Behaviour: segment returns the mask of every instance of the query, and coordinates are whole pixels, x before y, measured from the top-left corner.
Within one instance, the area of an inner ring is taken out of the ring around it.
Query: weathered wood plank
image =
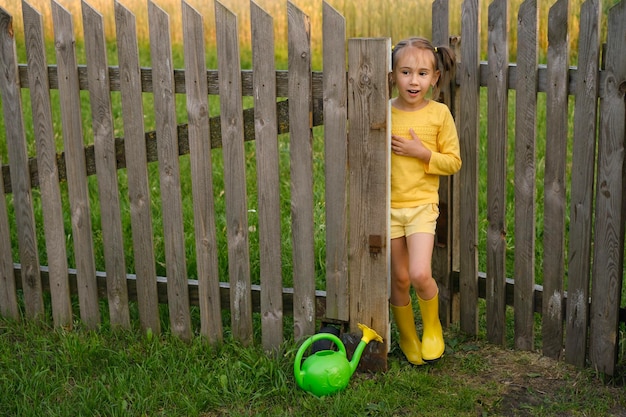
[[[357,324],[362,323],[374,329],[384,338],[384,342],[368,344],[368,352],[381,359],[375,363],[381,372],[387,368],[386,353],[389,347],[390,328],[388,299],[390,247],[389,243],[390,169],[390,95],[387,76],[391,71],[391,42],[389,38],[373,39],[350,39],[348,45],[348,116],[350,128],[348,138],[349,184],[349,244],[350,318],[350,330],[357,333]]]
[[[8,218],[6,199],[0,197],[0,314],[5,317],[9,317],[15,320],[20,319],[16,290],[17,286],[15,280],[15,276],[13,267],[11,233]],[[4,9],[0,8],[0,42],[4,46],[7,42],[7,37],[12,37],[12,16],[7,13]],[[12,54],[5,56],[4,47],[0,47],[1,58],[3,62],[12,59]],[[0,185],[0,192],[4,193],[4,179]],[[6,121],[4,125],[8,125],[11,121]],[[0,179],[4,176],[0,171]],[[8,42],[14,42],[10,38]],[[8,52],[12,52],[10,47]]]
[[[447,191],[450,195],[448,207],[448,233],[450,245],[450,265],[448,281],[450,294],[449,303],[449,319],[450,323],[460,323],[460,296],[459,292],[453,290],[452,272],[460,270],[461,220],[461,186],[460,175],[458,172],[452,176],[452,187]],[[451,97],[450,101],[451,111],[455,120],[456,127],[458,133],[460,130],[460,117],[458,116],[461,105],[461,96],[458,92],[455,76],[455,80],[451,81],[450,93]],[[460,66],[461,56],[461,41],[460,36],[450,36],[450,47],[454,50],[456,62],[456,72]],[[442,321],[445,317],[440,314]]]
[[[171,332],[184,340],[190,340],[192,335],[187,286],[187,272],[182,207],[175,101],[173,83],[173,64],[170,35],[169,16],[153,2],[149,0],[148,7],[151,60],[159,65],[154,65],[154,105],[156,128],[158,138],[157,145],[162,209],[163,232],[165,236],[165,255],[168,284],[168,303]]]
[[[280,188],[279,159],[276,102],[276,91],[274,55],[274,31],[273,18],[251,0],[252,55],[255,75],[254,80],[255,128],[257,159],[258,212],[260,252],[261,309],[262,343],[266,350],[277,349],[283,339],[283,320],[282,279]]]
[[[509,88],[515,90],[524,88],[524,79],[520,72],[516,63],[508,63],[509,77]],[[288,70],[276,70],[277,97],[288,97]],[[314,101],[322,100],[323,92],[323,72],[312,71],[312,94]],[[547,66],[539,63],[537,77],[537,92],[546,92],[548,83]],[[153,92],[152,68],[141,68],[141,87],[143,92]],[[247,96],[252,96],[253,74],[251,70],[242,70],[242,95]],[[218,71],[209,69],[207,75],[209,94],[214,95],[219,95],[218,76]],[[112,66],[108,69],[111,86],[111,91],[121,91],[120,82],[119,67]],[[174,70],[175,83],[175,93],[180,94],[185,94],[184,70],[178,69]],[[487,86],[489,73],[488,62],[483,60],[479,65],[480,71],[480,86]],[[88,90],[87,79],[87,70],[85,65],[78,65],[79,83],[81,90]],[[58,89],[58,73],[56,65],[49,65],[48,70],[51,89]],[[23,88],[29,88],[27,65],[19,63],[20,82]],[[576,66],[569,69],[568,84],[568,90],[572,91],[578,80],[578,74]],[[601,82],[599,88],[599,93],[601,97],[605,95],[603,83]],[[601,72],[600,77],[602,81],[606,74]],[[456,83],[460,85],[460,81]]]
[[[50,290],[53,322],[56,327],[72,328],[73,318],[68,279],[68,265],[64,219],[58,172],[50,96],[43,29],[43,20],[41,14],[24,1],[22,5],[27,59],[29,70],[30,93],[33,118],[33,127],[37,152],[36,162],[38,169],[37,183],[40,188],[47,256],[50,279]],[[31,188],[34,183],[33,173],[30,169]]]
[[[220,90],[221,129],[223,142],[225,194],[229,268],[229,281],[234,291],[231,292],[231,324],[233,336],[245,345],[253,343],[252,309],[250,295],[250,263],[248,229],[246,180],[243,123],[242,116],[243,108],[241,92],[240,61],[237,24],[237,17],[223,5],[216,0],[215,5],[215,14]]]
[[[108,304],[111,325],[130,328],[130,317],[126,281],[126,266],[117,176],[113,120],[109,85],[107,76],[108,66],[102,16],[94,9],[83,1],[82,8],[86,58],[89,63],[88,70],[90,99],[94,140],[95,157],[101,213],[101,226],[104,254],[107,276]]]
[[[449,22],[450,18],[449,9],[449,0],[434,0],[431,7],[432,13],[432,20],[431,37],[433,45],[448,45],[450,36],[449,29]]]
[[[347,132],[346,38],[346,19],[327,3],[323,3],[323,31],[324,93],[324,132],[326,233],[326,284],[327,298],[326,311],[329,318],[348,322],[349,315],[348,249],[346,243],[348,232],[348,196],[347,181],[348,177],[347,156],[348,151]]]
[[[538,13],[537,0],[526,0],[521,5],[518,14],[517,66],[527,88],[518,90],[515,96],[515,160],[514,164],[515,174],[514,178],[515,196],[515,227],[514,271],[515,283],[514,304],[515,308],[514,323],[514,338],[516,348],[523,350],[534,350],[534,304],[536,221],[536,187],[537,94],[536,89],[537,81],[538,43]]]
[[[12,248],[11,235],[8,218],[6,199],[0,197],[0,315],[16,320],[20,319],[16,289],[17,287],[13,270]],[[3,184],[0,182],[0,191],[3,191]],[[0,8],[0,14],[4,13]]]
[[[569,55],[568,50],[568,35],[567,31],[569,8],[569,0],[559,0],[550,8],[548,22],[548,50],[547,59],[549,83],[546,98],[546,138],[544,192],[544,220],[543,243],[544,248],[543,277],[544,292],[542,332],[543,346],[542,351],[547,357],[559,358],[562,352],[563,334],[563,286],[564,274],[566,185],[565,167],[567,156],[568,120],[568,100],[567,79]]]
[[[315,287],[315,263],[313,215],[313,168],[311,116],[312,107],[311,96],[311,59],[310,18],[292,3],[288,1],[288,33],[289,103],[290,137],[291,204],[293,252],[294,308],[294,338],[299,339],[315,332],[315,305],[314,301]]]
[[[504,345],[506,336],[505,299],[506,261],[506,237],[507,233],[506,216],[507,161],[508,141],[508,112],[507,65],[509,60],[508,45],[508,13],[507,0],[495,0],[488,7],[488,49],[490,74],[488,86],[488,106],[487,153],[489,162],[487,172],[487,259],[487,337],[490,342]]]
[[[571,191],[568,262],[568,294],[566,316],[565,360],[581,368],[585,366],[586,362],[589,313],[589,293],[591,273],[592,217],[594,169],[596,159],[599,55],[600,51],[600,0],[587,0],[582,6],[580,16],[578,67],[582,76],[576,85],[575,94],[576,98],[574,116],[573,149],[571,172]]]
[[[23,280],[25,313],[28,318],[42,318],[44,311],[44,306],[39,271],[39,257],[37,245],[36,230],[30,185],[26,144],[26,137],[22,102],[17,65],[17,55],[15,39],[12,33],[12,16],[8,15],[4,10],[0,8],[0,94],[2,98],[2,103],[6,134],[6,144],[10,163],[14,174],[11,178],[13,193],[13,202],[18,244],[19,256],[24,268]],[[12,288],[8,287],[7,301],[12,304]]]
[[[624,160],[626,133],[626,87],[626,1],[623,0],[609,11],[606,54],[605,58],[607,75],[605,87],[606,95],[600,102],[600,123],[598,151],[598,166],[596,192],[595,237],[592,273],[592,291],[591,320],[589,344],[589,357],[592,365],[597,371],[610,375],[615,373],[618,354],[618,327],[620,299],[623,278],[624,256],[624,235],[626,203]]]
[[[219,282],[219,295],[218,302],[223,310],[228,310],[230,307],[230,294],[233,290],[230,283],[226,282]],[[325,291],[320,290],[316,290],[315,295],[316,317],[322,320],[325,316],[325,311],[326,295]],[[157,289],[158,301],[163,304],[167,303],[167,277],[158,276],[155,280]],[[188,286],[189,298],[191,306],[199,306],[199,281],[192,279],[188,279]],[[127,278],[129,300],[134,302],[138,300],[138,291],[137,275],[128,273]],[[262,290],[260,285],[251,285],[251,295],[253,312],[257,313],[261,313],[261,296]],[[282,300],[284,307],[285,314],[290,314],[293,310],[293,288],[282,288]],[[102,271],[96,272],[98,288],[98,293],[101,299],[107,299],[106,280],[106,273]],[[68,273],[69,284],[71,294],[77,295],[76,270],[69,268]],[[49,270],[46,266],[41,266],[42,287],[44,291],[50,291]],[[11,264],[14,269],[13,273],[16,289],[21,290],[21,265],[17,264]]]
[[[20,320],[20,312],[18,306],[15,279],[13,269],[12,249],[11,240],[11,233],[8,220],[7,208],[5,199],[0,199],[0,314],[4,317],[8,317],[16,320]],[[4,186],[0,183],[0,192]]]
[[[453,232],[452,221],[454,213],[452,200],[453,186],[453,178],[449,176],[442,176],[439,180],[440,184],[439,191],[439,208],[440,214],[437,220],[436,236],[432,259],[432,274],[438,285],[439,291],[439,313],[442,324],[447,327],[452,321],[452,300],[453,296],[450,277],[453,243]],[[434,0],[432,6],[432,43],[436,46],[450,46],[449,27],[449,2],[445,0]],[[454,110],[453,85],[442,86],[440,97],[437,99],[448,105],[452,112]]]
[[[460,200],[460,280],[460,321],[461,331],[474,336],[478,331],[478,289],[477,285],[478,267],[478,164],[479,122],[476,116],[479,112],[480,64],[479,59],[480,32],[478,0],[464,0],[462,7],[462,22],[461,46],[462,62],[459,70],[461,107],[459,114],[459,132],[461,156],[463,163],[459,175],[461,193]]]
[[[219,274],[217,238],[215,222],[215,210],[213,189],[211,153],[210,141],[209,109],[206,77],[202,76],[206,73],[204,42],[203,17],[185,1],[182,10],[186,77],[187,105],[189,142],[194,215],[194,228],[200,311],[201,333],[212,343],[223,341],[223,332],[219,299]]]
[[[276,91],[277,97],[284,98],[288,96],[288,83],[289,75],[287,70],[276,70]],[[312,79],[312,96],[314,100],[321,101],[323,94],[323,72],[317,71],[312,71],[311,75]],[[153,68],[141,68],[139,83],[143,92],[153,92]],[[208,93],[211,95],[219,95],[219,71],[214,69],[207,69],[206,75],[208,86]],[[242,96],[253,96],[253,70],[241,70],[242,86]],[[121,91],[120,67],[112,65],[109,69],[109,79],[111,91]],[[175,93],[180,94],[186,94],[184,69],[174,69],[174,83]],[[88,90],[86,65],[78,65],[79,86],[81,90]],[[52,89],[58,89],[58,71],[56,65],[50,65],[48,68],[50,87]],[[20,80],[23,88],[29,88],[30,86],[28,79],[27,66],[20,63],[19,68]]]
[[[155,258],[153,241],[150,191],[148,179],[146,142],[144,137],[143,106],[140,80],[140,73],[135,16],[116,0],[115,5],[116,35],[120,73],[122,114],[124,114],[124,128],[125,140],[120,144],[124,150],[127,172],[134,261],[140,326],[145,331],[151,330],[157,336],[161,330],[160,324],[157,291]]]
[[[96,283],[91,214],[90,210],[83,141],[80,100],[77,71],[73,22],[71,14],[58,3],[52,1],[52,12],[54,27],[55,46],[59,75],[59,94],[65,156],[70,205],[73,241],[76,267],[78,274],[80,317],[88,329],[96,328],[100,323],[100,314]]]

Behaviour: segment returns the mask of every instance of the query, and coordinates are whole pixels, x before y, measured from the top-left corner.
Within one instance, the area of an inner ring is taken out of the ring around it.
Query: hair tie
[[[437,53],[438,53],[438,47],[435,46],[434,48],[434,52]]]

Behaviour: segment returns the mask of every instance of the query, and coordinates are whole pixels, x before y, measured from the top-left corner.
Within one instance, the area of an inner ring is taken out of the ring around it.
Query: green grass
[[[540,357],[534,353],[514,352],[486,345],[481,341],[465,339],[454,330],[447,331],[448,348],[446,356],[433,366],[411,367],[401,356],[396,345],[392,345],[388,372],[376,374],[356,373],[347,389],[331,397],[317,398],[299,389],[293,378],[293,362],[298,345],[288,340],[276,352],[268,354],[258,346],[244,348],[228,336],[223,345],[209,346],[200,338],[194,338],[189,344],[166,334],[159,338],[142,336],[138,330],[113,330],[105,325],[99,332],[89,332],[79,327],[69,332],[30,322],[18,323],[0,319],[0,415],[31,416],[262,416],[360,415],[383,416],[419,415],[456,416],[496,415],[572,415],[603,416],[626,411],[626,396],[622,387],[602,383],[589,371],[581,371]]]

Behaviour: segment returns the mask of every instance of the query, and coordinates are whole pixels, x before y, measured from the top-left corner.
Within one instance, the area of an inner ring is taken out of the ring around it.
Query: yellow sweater
[[[412,128],[418,137],[426,147],[432,151],[431,161],[427,164],[413,157],[401,156],[391,153],[391,208],[398,208],[416,207],[420,205],[439,202],[439,176],[455,174],[460,168],[461,164],[459,141],[454,121],[448,108],[445,104],[430,100],[426,106],[419,110],[410,112],[397,109],[393,105],[391,109],[392,123],[392,134],[411,140],[409,129]]]

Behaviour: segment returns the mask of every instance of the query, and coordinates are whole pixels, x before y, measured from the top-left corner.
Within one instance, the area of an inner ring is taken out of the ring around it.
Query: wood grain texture
[[[606,56],[605,96],[600,103],[600,125],[598,151],[598,166],[596,188],[595,237],[592,273],[592,301],[590,313],[589,350],[589,358],[593,367],[601,372],[611,375],[615,374],[618,351],[618,331],[620,296],[622,287],[624,260],[624,229],[626,221],[625,171],[624,164],[626,133],[626,24],[626,1],[621,1],[609,11]]]
[[[245,162],[242,112],[243,107],[241,93],[240,64],[236,16],[217,1],[215,7],[215,18],[217,39],[220,92],[221,127],[224,158],[224,170],[229,269],[229,280],[231,284],[231,324],[234,337],[245,345],[253,342],[252,309],[250,294],[250,267]]]
[[[509,60],[508,45],[508,0],[496,0],[490,4],[488,11],[488,47],[490,76],[488,86],[488,105],[487,154],[489,162],[487,173],[487,293],[487,314],[488,318],[487,339],[493,343],[504,345],[506,333],[505,306],[506,255],[507,245],[506,205],[508,136],[508,77],[507,64]]]
[[[519,71],[523,76],[523,83],[529,87],[516,92],[515,111],[515,175],[514,179],[515,193],[515,222],[514,229],[516,240],[514,252],[515,257],[514,266],[515,287],[514,302],[516,314],[514,319],[515,343],[516,348],[524,350],[534,350],[534,299],[536,231],[536,174],[537,164],[536,160],[537,138],[537,94],[536,89],[537,81],[538,45],[538,13],[537,0],[527,0],[519,7],[518,20],[517,63]]]
[[[215,222],[216,217],[213,188],[213,171],[211,159],[209,109],[207,89],[204,41],[203,18],[189,3],[183,2],[183,22],[186,78],[188,126],[193,200],[194,228],[199,294],[201,333],[212,343],[223,341],[223,332],[219,299],[219,274],[217,236]]]
[[[157,148],[159,159],[159,174],[162,210],[166,268],[168,281],[168,303],[171,332],[184,340],[190,340],[192,335],[187,285],[187,270],[185,249],[181,193],[181,185],[176,120],[176,113],[173,83],[173,64],[170,35],[169,16],[153,2],[149,1],[148,7],[151,61],[159,64],[154,66],[155,89],[154,94],[154,107],[157,137]]]
[[[113,121],[108,72],[108,64],[102,16],[85,2],[82,3],[86,57],[88,62],[89,90],[90,99],[100,206],[101,225],[105,263],[108,280],[108,298],[109,314],[111,325],[130,328],[130,317],[126,281],[126,266],[118,185]]]
[[[262,344],[266,350],[278,349],[283,337],[282,261],[281,244],[280,179],[276,100],[276,88],[274,56],[274,23],[272,17],[251,1],[252,40],[253,52],[254,82],[254,118],[257,158],[258,209],[260,249],[260,279],[262,288],[261,305]]]
[[[311,59],[310,18],[292,3],[288,1],[288,34],[289,102],[290,146],[291,200],[294,289],[294,337],[298,339],[315,333],[315,260],[313,214],[313,165],[312,142]]]
[[[9,121],[6,125],[6,144],[10,163],[13,167],[14,175],[10,178],[13,190],[13,200],[19,255],[24,266],[23,283],[23,291],[26,317],[33,319],[41,318],[44,312],[43,297],[39,274],[39,256],[37,246],[36,230],[28,169],[26,168],[28,157],[26,145],[26,136],[23,115],[22,102],[17,65],[17,53],[15,40],[12,34],[12,17],[0,9],[0,93],[2,100],[4,119]],[[8,286],[8,292],[6,296],[10,301],[13,297],[12,288]]]
[[[384,339],[383,344],[375,343],[371,347],[375,352],[387,352],[389,345],[390,326],[389,319],[389,270],[390,248],[389,242],[390,170],[391,135],[388,80],[387,75],[391,70],[391,44],[388,38],[350,39],[348,43],[348,116],[351,121],[348,137],[349,185],[349,258],[350,294],[350,327],[352,332],[358,332],[357,324],[362,323],[376,330]],[[378,366],[386,370],[386,355]]]
[[[78,80],[73,23],[71,14],[59,4],[53,0],[52,5],[52,13],[54,25],[55,48],[59,74],[59,95],[64,147],[70,205],[72,230],[72,242],[74,246],[75,262],[78,275],[80,316],[86,327],[92,330],[100,325],[100,313],[96,282],[91,213],[87,180],[85,169],[85,160],[81,113],[81,105]]]
[[[151,204],[147,165],[148,161],[144,132],[144,119],[139,60],[135,18],[129,10],[116,1],[115,6],[116,34],[120,74],[122,111],[124,115],[124,129],[125,139],[122,144],[127,165],[127,173],[135,273],[137,285],[137,297],[140,325],[145,332],[149,330],[157,336],[161,331],[158,304],[156,278],[156,268],[153,242]]]
[[[572,158],[569,237],[569,244],[567,264],[568,274],[568,293],[566,317],[565,361],[580,367],[585,366],[587,346],[589,311],[589,299],[591,275],[592,222],[594,169],[596,157],[597,137],[597,119],[599,76],[600,36],[600,2],[596,0],[587,0],[582,6],[580,16],[579,48],[578,53],[578,68],[583,76],[578,79],[575,91],[576,99],[574,113],[573,151]]]
[[[564,306],[563,297],[563,283],[565,271],[564,257],[565,251],[565,216],[566,186],[565,165],[567,157],[568,129],[568,101],[567,78],[569,57],[567,25],[569,12],[569,0],[559,0],[550,8],[548,23],[548,90],[546,96],[546,118],[550,121],[546,125],[546,140],[544,186],[544,219],[543,242],[544,249],[543,276],[544,292],[542,326],[543,344],[542,351],[544,355],[558,359],[562,355]]]
[[[324,130],[326,226],[326,268],[327,314],[328,318],[345,321],[349,321],[349,291],[348,268],[348,250],[345,237],[348,236],[348,151],[346,61],[346,23],[344,18],[328,4],[324,3],[323,25],[324,41],[323,49],[324,55]]]

